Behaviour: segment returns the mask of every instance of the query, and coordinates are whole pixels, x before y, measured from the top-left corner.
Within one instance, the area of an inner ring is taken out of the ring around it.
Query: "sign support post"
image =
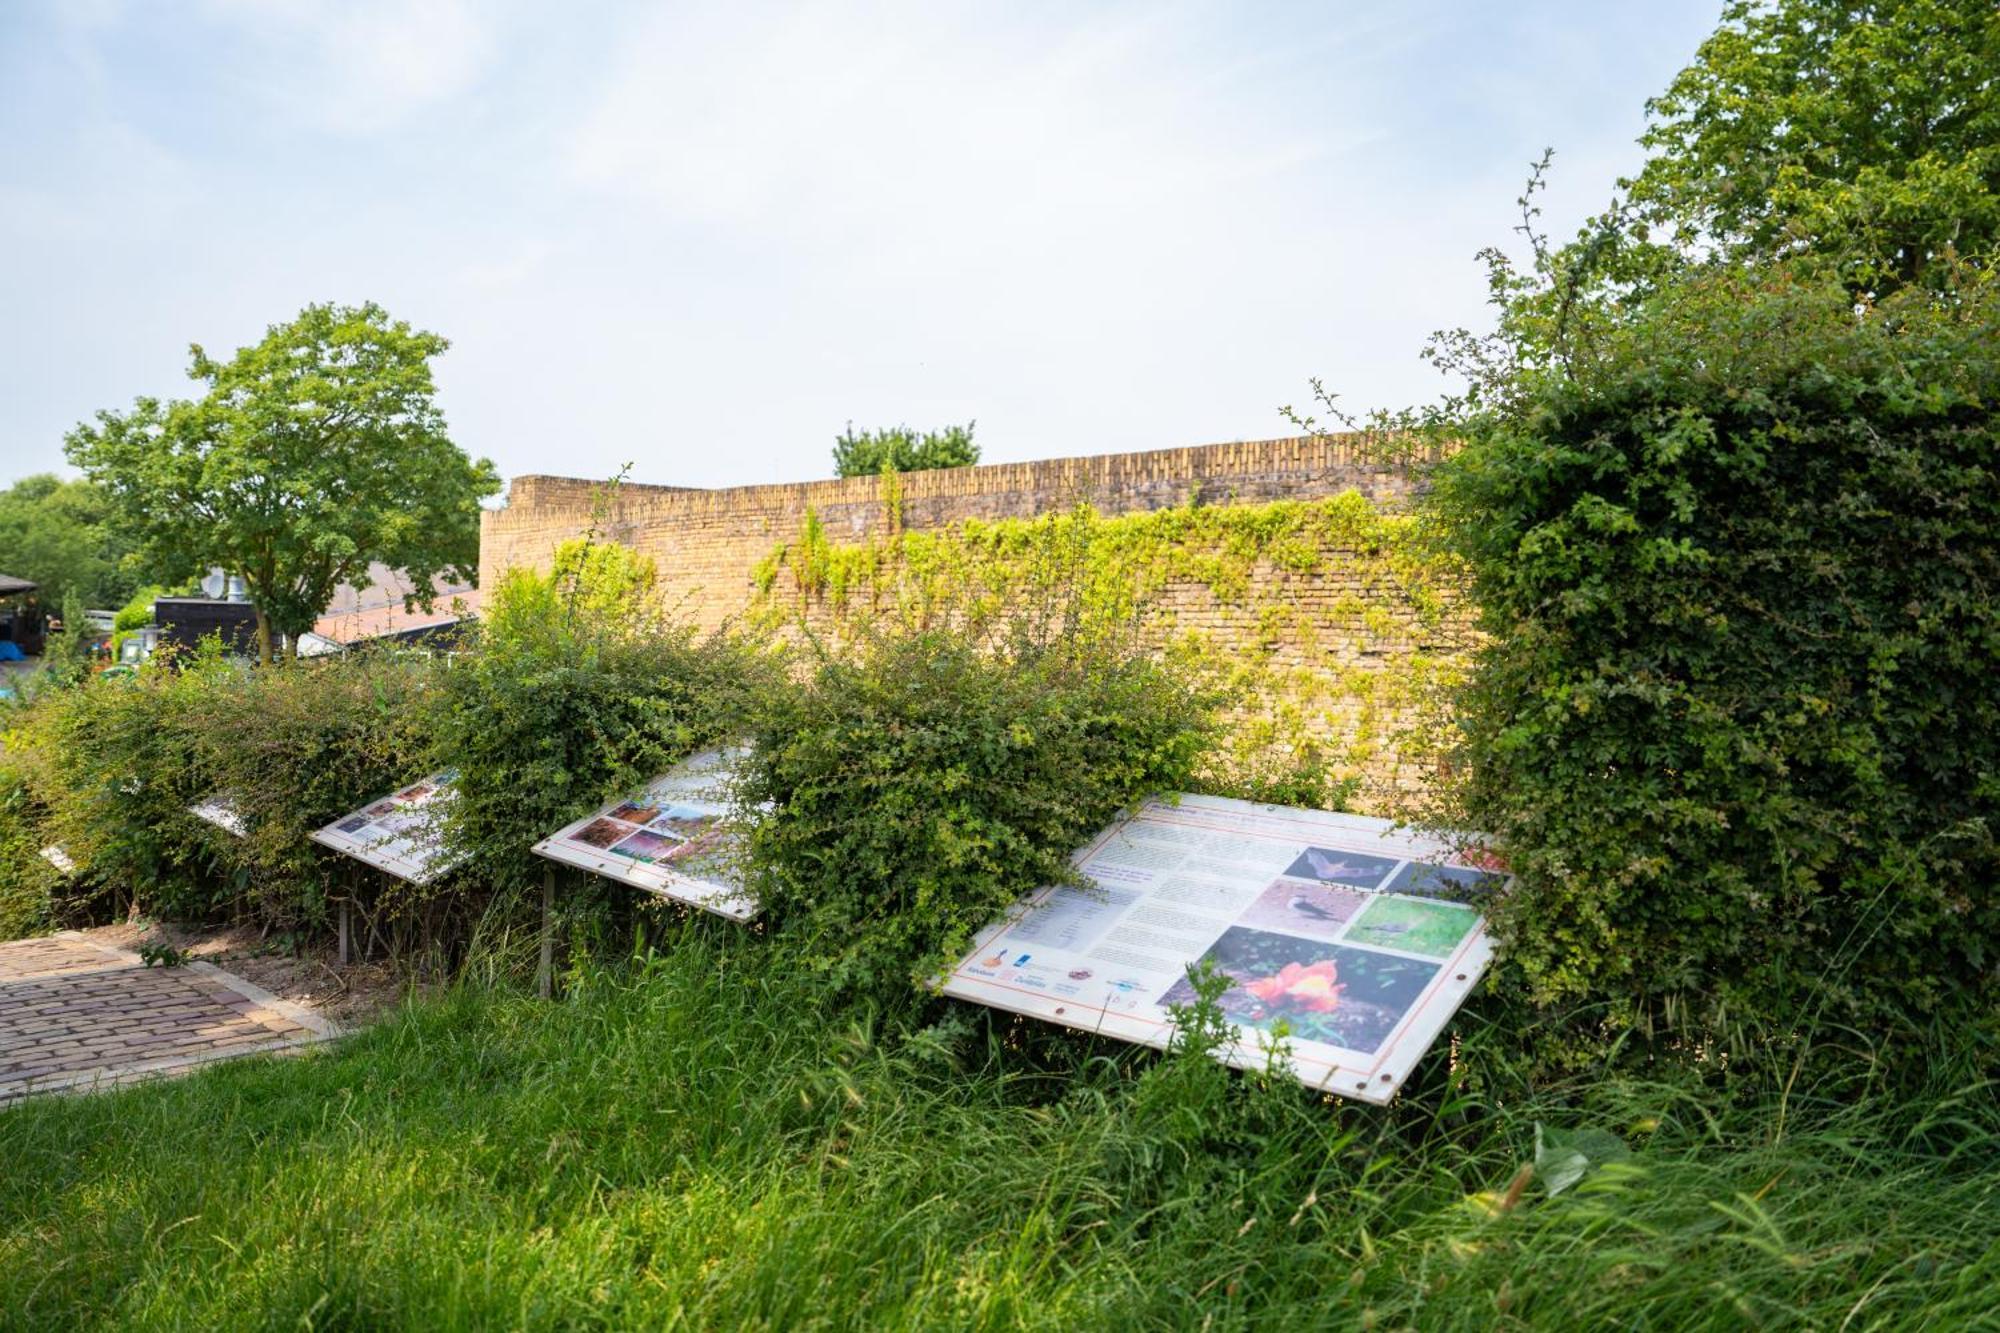
[[[542,888],[542,922],[538,971],[537,975],[538,993],[542,1000],[552,999],[554,950],[554,900],[555,866],[545,866]]]

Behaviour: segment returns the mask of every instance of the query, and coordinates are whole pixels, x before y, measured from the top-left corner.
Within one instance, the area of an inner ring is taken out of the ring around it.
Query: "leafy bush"
[[[1715,276],[1659,299],[1461,424],[1467,446],[1439,472],[1435,497],[1450,540],[1468,564],[1489,639],[1460,707],[1469,780],[1464,815],[1503,840],[1521,885],[1498,913],[1511,975],[1537,1000],[1606,999],[1625,1025],[1693,1014],[1716,1026],[1753,1015],[1793,1030],[1820,1016],[1880,1033],[1959,1016],[1991,1025],[2000,993],[2000,864],[1993,837],[2000,783],[2000,527],[1995,405],[2000,402],[2000,292],[1988,281],[1938,301],[1912,296],[1858,311],[1840,288],[1775,276]]]
[[[9,731],[0,741],[0,940],[24,936],[50,923],[53,912],[52,895],[56,879],[54,869],[38,854],[47,841],[44,832],[47,815],[36,795],[36,786],[29,773],[29,757],[19,750],[18,717],[8,717]]]
[[[745,797],[773,804],[752,838],[766,912],[791,938],[791,954],[838,986],[900,988],[956,951],[1023,893],[1044,884],[1074,881],[1069,855],[1124,808],[1146,795],[1185,787],[1210,736],[1213,697],[1181,675],[1108,639],[1005,639],[991,647],[966,628],[935,628],[868,639],[851,658],[825,658],[801,690],[780,695],[760,719]]]
[[[511,570],[492,592],[474,650],[443,675],[437,710],[438,754],[460,774],[447,832],[485,881],[502,890],[538,882],[543,864],[527,853],[533,843],[608,798],[618,787],[653,777],[688,754],[740,732],[758,684],[774,675],[763,658],[730,634],[703,636],[691,627],[666,623],[652,608],[652,564],[622,547],[575,543],[559,552],[551,575]]]
[[[164,586],[155,584],[140,589],[116,611],[113,621],[113,632],[109,646],[112,658],[116,662],[121,656],[123,643],[135,632],[151,624],[156,601],[168,592]]]
[[[230,869],[230,882],[219,888],[218,910],[278,927],[322,924],[330,885],[350,864],[310,843],[307,835],[340,816],[421,776],[435,766],[432,718],[436,665],[425,655],[391,647],[252,670],[238,670],[211,681],[186,716],[206,789],[188,794],[191,801],[219,792],[231,795],[248,831],[240,841],[182,814]]]
[[[21,798],[39,808],[36,838],[60,844],[77,864],[76,890],[173,918],[194,921],[230,918],[286,926],[321,922],[333,862],[308,841],[309,832],[419,773],[431,759],[427,659],[395,650],[251,671],[225,661],[213,643],[200,653],[156,655],[132,678],[96,677],[65,690],[48,691],[23,715],[8,744],[30,788]],[[248,831],[240,840],[191,816],[188,806],[220,792],[232,796]]]
[[[78,888],[108,890],[114,902],[179,916],[202,917],[217,906],[213,858],[194,834],[185,807],[209,789],[193,740],[192,716],[231,669],[215,651],[191,655],[178,668],[162,657],[131,677],[83,676],[68,687],[44,692],[15,736],[21,745],[37,754],[32,773],[41,788],[35,795],[47,812],[42,831],[47,841],[59,844],[77,865]]]

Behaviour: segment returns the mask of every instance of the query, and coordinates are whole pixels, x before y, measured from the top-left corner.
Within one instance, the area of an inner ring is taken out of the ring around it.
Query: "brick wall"
[[[860,543],[900,522],[910,531],[945,528],[969,518],[1031,517],[1087,501],[1107,516],[1184,506],[1194,494],[1215,505],[1330,497],[1353,490],[1390,514],[1405,508],[1413,483],[1409,468],[1382,460],[1381,440],[1355,436],[1296,438],[914,473],[899,477],[900,505],[887,504],[881,478],[863,478],[709,490],[626,484],[609,506],[598,531],[654,558],[666,603],[708,627],[750,610],[759,602],[753,570],[781,543],[795,542],[810,507],[834,544]],[[1193,631],[1216,653],[1251,669],[1257,683],[1232,721],[1237,755],[1278,760],[1310,738],[1341,772],[1363,780],[1357,808],[1382,811],[1425,777],[1397,739],[1414,717],[1416,696],[1462,663],[1468,630],[1461,615],[1419,615],[1417,587],[1389,561],[1343,548],[1338,538],[1319,539],[1310,568],[1258,555],[1242,592],[1225,595],[1200,578],[1172,578],[1160,591],[1153,626],[1161,641]],[[480,574],[485,587],[510,565],[546,569],[558,544],[584,534],[592,522],[593,482],[548,476],[515,478],[505,507],[483,515]],[[783,575],[772,594],[837,638],[839,613],[823,602],[786,593]]]
[[[1393,508],[1409,494],[1408,471],[1372,458],[1373,437],[1358,435],[1327,438],[1294,438],[912,473],[900,476],[902,525],[920,531],[969,518],[1027,517],[1086,501],[1110,515],[1184,504],[1198,490],[1205,503],[1318,497],[1353,490]],[[870,477],[707,490],[626,483],[599,528],[605,537],[630,545],[655,559],[666,598],[707,626],[746,609],[755,596],[752,569],[776,544],[796,538],[808,507],[817,512],[830,541],[859,541],[885,531],[891,519],[879,478]],[[504,507],[482,515],[480,582],[489,588],[500,571],[516,565],[547,569],[557,546],[588,531],[592,515],[593,482],[550,475],[514,478]]]

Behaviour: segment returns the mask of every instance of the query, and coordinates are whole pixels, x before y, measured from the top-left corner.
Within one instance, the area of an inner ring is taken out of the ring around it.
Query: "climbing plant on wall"
[[[775,547],[756,568],[757,616],[767,629],[792,625],[835,643],[887,618],[916,628],[1000,618],[1003,609],[1064,598],[1074,635],[1133,625],[1161,654],[1208,667],[1229,691],[1226,733],[1204,780],[1212,789],[1306,804],[1387,808],[1428,750],[1419,722],[1421,698],[1455,679],[1468,634],[1453,597],[1453,569],[1426,539],[1416,518],[1349,492],[1323,499],[1242,505],[1186,504],[1154,511],[1107,517],[1087,505],[1031,519],[973,520],[916,532],[885,519],[883,535],[844,545],[831,541],[817,515],[808,511],[795,538]]]

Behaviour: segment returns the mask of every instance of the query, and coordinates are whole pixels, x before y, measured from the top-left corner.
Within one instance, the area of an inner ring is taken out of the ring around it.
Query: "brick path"
[[[145,968],[134,954],[68,934],[0,944],[0,1104],[34,1093],[105,1086],[242,1054],[287,1049],[337,1036],[338,1029],[320,1017],[207,963],[192,963],[176,968]]]

